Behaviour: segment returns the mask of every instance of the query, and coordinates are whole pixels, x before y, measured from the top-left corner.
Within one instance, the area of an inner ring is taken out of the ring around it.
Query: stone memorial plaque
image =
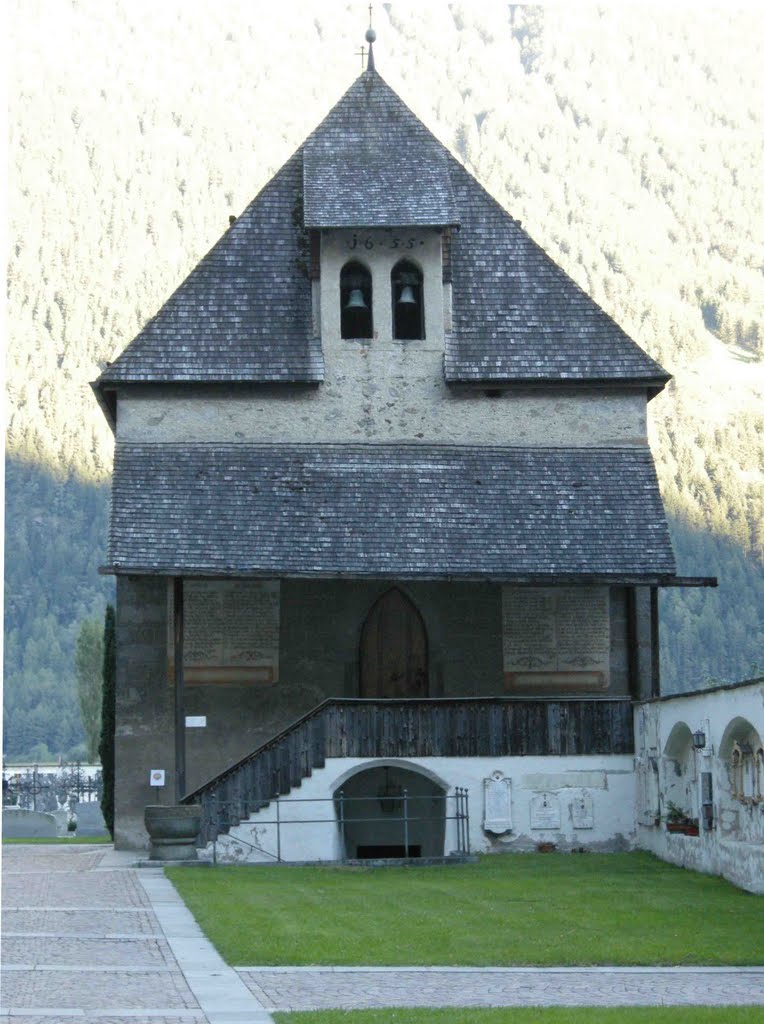
[[[560,801],[557,793],[544,792],[532,793],[530,812],[530,829],[546,830],[559,829],[561,825]]]
[[[607,689],[609,677],[610,637],[609,592],[605,586],[560,587],[533,587],[525,588],[506,586],[502,588],[503,650],[505,689],[544,693],[564,691],[601,691]]]
[[[512,830],[511,805],[511,780],[503,775],[502,771],[494,771],[490,778],[483,779],[484,801],[484,814],[483,829],[496,835],[501,835]]]
[[[571,812],[572,824],[575,829],[590,829],[594,828],[594,819],[593,800],[591,794],[585,791],[574,796],[571,803]]]
[[[226,683],[254,683],[269,684],[277,681],[279,668],[280,581],[240,580],[189,580],[184,582],[184,658],[185,680],[187,684]],[[168,625],[169,675],[173,679],[173,624],[172,589],[170,585]]]
[[[639,824],[654,827],[660,816],[660,797],[657,761],[654,757],[639,757],[636,762],[637,800],[637,819]]]

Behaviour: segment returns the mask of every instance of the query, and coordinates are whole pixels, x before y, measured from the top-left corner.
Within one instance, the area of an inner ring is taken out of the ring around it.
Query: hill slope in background
[[[762,456],[764,357],[764,216],[758,178],[763,156],[761,23],[752,11],[548,8],[430,3],[379,5],[375,12],[377,68],[415,112],[573,278],[676,378],[651,405],[653,444],[682,573],[719,574],[723,585],[716,592],[668,593],[662,597],[665,687],[693,689],[709,678],[739,679],[761,660],[764,524]],[[87,385],[133,336],[313,127],[359,73],[365,9],[351,4],[277,5],[229,0],[192,7],[178,3],[17,0],[10,5],[10,219],[6,564],[6,751],[64,750],[80,738],[74,695],[72,646],[81,617],[100,613],[112,586],[93,571],[104,559],[112,439]]]

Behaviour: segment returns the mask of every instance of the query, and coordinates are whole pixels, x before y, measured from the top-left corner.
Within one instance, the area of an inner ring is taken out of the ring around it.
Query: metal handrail
[[[269,819],[257,818],[257,826],[276,825],[276,853],[271,853],[262,846],[239,836],[232,837],[232,842],[241,843],[278,862],[282,863],[282,849],[281,830],[286,826],[313,824],[331,825],[338,828],[344,847],[347,824],[376,823],[383,821],[387,824],[402,823],[405,855],[409,857],[410,843],[410,824],[431,821],[443,822],[456,821],[456,855],[470,855],[469,826],[469,792],[466,788],[456,787],[453,793],[410,795],[405,788],[401,791],[402,814],[367,817],[347,816],[345,805],[360,802],[367,803],[375,798],[366,795],[354,797],[345,795],[342,790],[330,797],[301,798],[276,797],[275,802],[275,817]],[[281,806],[300,803],[321,804],[331,803],[337,807],[337,818],[282,818]],[[412,815],[409,811],[409,803],[417,801],[435,801],[443,801],[446,812],[449,801],[454,801],[454,814]],[[213,863],[217,864],[217,838],[221,832],[216,829],[213,833]],[[213,797],[213,805],[217,811],[220,807],[220,801]]]

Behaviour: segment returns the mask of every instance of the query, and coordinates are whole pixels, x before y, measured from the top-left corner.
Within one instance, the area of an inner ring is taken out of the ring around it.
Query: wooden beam
[[[628,691],[634,700],[641,700],[639,668],[638,643],[637,613],[636,606],[636,592],[634,587],[628,587],[625,592],[626,604],[626,628]]]
[[[650,615],[651,627],[650,631],[652,680],[652,697],[660,697],[660,657],[659,634],[659,608],[658,591],[657,587],[650,587]]]
[[[184,594],[182,577],[175,577],[173,591],[174,678],[175,712],[175,802],[179,803],[185,794],[186,782],[185,717],[184,647]]]

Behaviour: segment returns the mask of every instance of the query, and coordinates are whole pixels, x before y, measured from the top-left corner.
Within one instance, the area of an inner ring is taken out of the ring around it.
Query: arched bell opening
[[[424,339],[425,335],[423,291],[423,276],[421,270],[410,260],[402,260],[395,265],[391,273],[393,337],[398,340],[413,340]]]
[[[341,337],[344,339],[371,338],[373,334],[372,303],[372,280],[370,271],[358,261],[349,261],[342,269],[340,275]]]
[[[430,778],[419,772],[396,765],[376,765],[352,775],[334,794],[335,808],[345,859],[375,859],[440,857],[444,856],[446,809],[446,791]]]
[[[383,594],[371,608],[362,627],[359,648],[360,697],[369,698],[427,698],[429,689],[428,668],[428,643],[424,620],[413,603],[399,588],[395,587]]]

